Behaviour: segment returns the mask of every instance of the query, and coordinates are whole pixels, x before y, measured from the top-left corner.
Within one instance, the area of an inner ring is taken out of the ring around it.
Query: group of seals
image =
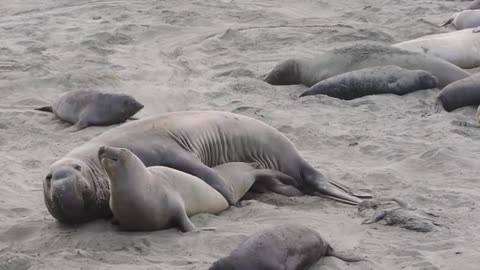
[[[232,206],[237,200],[236,192],[213,167],[230,162],[258,163],[261,168],[278,171],[294,179],[295,186],[302,194],[319,195],[350,204],[359,204],[364,199],[372,196],[356,194],[343,185],[328,179],[301,157],[292,142],[280,132],[263,122],[249,117],[223,111],[182,111],[162,114],[131,122],[112,128],[73,150],[64,157],[51,165],[43,183],[45,204],[53,217],[64,223],[80,223],[113,215],[109,206],[110,193],[109,178],[98,158],[99,149],[103,146],[125,148],[129,150],[139,158],[146,167],[155,166],[163,166],[178,170],[197,177],[219,192]]]
[[[311,60],[295,59],[288,59],[276,65],[273,69],[264,79],[267,83],[274,85],[281,85],[302,84],[309,87],[325,79],[351,71],[377,66],[393,65],[410,70],[423,70],[429,72],[439,80],[439,87],[443,87],[454,81],[468,77],[470,74],[458,67],[440,58],[421,53],[406,50],[389,46],[377,44],[363,43],[365,44],[356,44],[334,49],[326,52]]]
[[[94,90],[79,90],[77,91],[70,91],[63,94],[50,106],[46,106],[34,109],[39,111],[52,112],[57,117],[62,120],[70,123],[74,125],[67,130],[71,131],[77,131],[85,128],[89,126],[103,126],[116,124],[124,122],[145,107],[132,97],[128,95],[122,94],[105,93]]]
[[[327,241],[325,241],[319,233],[303,225],[291,224],[285,224],[267,228],[252,235],[243,242],[227,256],[213,263],[209,270],[244,270],[248,269],[255,270],[287,270],[306,269],[313,265],[323,256],[332,256],[348,262],[357,262],[364,261],[367,259],[352,255],[340,254],[333,249]]]
[[[419,90],[436,88],[438,84],[438,80],[433,75],[426,71],[422,70],[408,70],[395,66],[390,65],[388,66],[377,66],[344,73],[321,81],[311,87],[299,96],[302,97],[312,95],[322,94],[328,96],[346,100],[350,100],[368,95],[381,94],[389,94],[404,95]]]

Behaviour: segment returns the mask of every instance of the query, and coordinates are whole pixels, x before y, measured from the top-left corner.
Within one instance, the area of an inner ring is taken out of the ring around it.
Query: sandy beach
[[[0,6],[0,228],[0,270],[47,269],[162,269],[207,269],[213,262],[226,255],[247,237],[263,228],[287,222],[301,223],[317,230],[337,249],[367,256],[372,262],[349,263],[330,257],[322,258],[312,269],[478,269],[480,262],[480,187],[478,183],[480,148],[480,129],[458,125],[463,121],[473,123],[476,108],[463,108],[450,113],[434,113],[431,109],[439,90],[423,90],[403,96],[387,95],[369,96],[349,101],[322,96],[297,98],[307,87],[301,85],[273,86],[261,80],[278,62],[291,57],[310,58],[333,48],[365,41],[391,44],[431,34],[454,31],[437,26],[453,13],[465,9],[471,2],[410,0],[235,1],[231,0],[169,1],[2,0]],[[216,230],[197,233],[182,233],[176,229],[144,233],[124,233],[104,219],[79,226],[66,226],[59,223],[48,213],[43,201],[42,182],[48,166],[71,150],[112,127],[91,127],[75,133],[61,132],[67,125],[50,114],[31,110],[35,107],[49,105],[61,92],[89,89],[131,94],[146,107],[136,115],[140,118],[164,112],[186,110],[224,110],[250,116],[272,125],[293,141],[302,155],[325,175],[354,188],[370,191],[374,196],[397,196],[416,207],[435,214],[435,222],[442,224],[432,232],[422,233],[380,224],[364,224],[355,207],[319,197],[308,196],[289,198],[274,194],[257,195],[218,215],[200,214],[191,219],[198,226],[214,226]]]

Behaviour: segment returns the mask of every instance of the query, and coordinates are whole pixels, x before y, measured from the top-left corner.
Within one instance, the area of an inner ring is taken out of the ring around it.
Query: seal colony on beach
[[[256,162],[263,168],[279,171],[294,179],[298,188],[302,193],[310,195],[319,195],[350,204],[357,204],[362,201],[359,197],[369,198],[372,196],[356,194],[344,185],[328,179],[301,157],[292,142],[276,129],[256,119],[228,112],[216,111],[182,111],[163,114],[123,124],[107,131],[71,151],[63,158],[52,164],[44,180],[44,199],[49,212],[58,220],[65,223],[80,223],[99,218],[111,216],[109,205],[110,191],[107,175],[99,163],[98,151],[101,146],[127,148],[137,156],[146,166],[166,166],[198,177],[222,194],[232,206],[235,202],[235,192],[212,167],[229,162]]]

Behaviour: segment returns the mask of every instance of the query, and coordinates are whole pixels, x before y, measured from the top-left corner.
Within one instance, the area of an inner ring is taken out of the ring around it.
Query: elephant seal
[[[261,192],[270,191],[290,197],[303,195],[303,193],[295,187],[298,183],[293,178],[281,172],[269,169],[264,169],[260,167],[260,164],[256,163],[234,162],[229,162],[213,167],[214,170],[218,172],[228,186],[229,185],[234,192],[233,202],[236,203],[250,190]]]
[[[252,235],[243,242],[227,256],[213,263],[209,270],[242,270],[246,269],[253,270],[264,270],[262,269],[274,270],[307,269],[316,263],[322,256],[332,256],[348,262],[355,262],[366,261],[366,259],[357,256],[341,254],[337,252],[323,239],[319,233],[303,225],[293,224],[285,224],[267,228]]]
[[[480,10],[463,10],[465,11],[458,12],[453,14],[453,15],[440,25],[441,26],[445,26],[452,25],[456,30],[460,30],[468,28],[475,28],[479,26],[480,26]]]
[[[477,53],[480,49],[480,34],[473,28],[445,33],[430,35],[392,45],[394,47],[416,52],[421,52],[441,58],[463,69],[472,69],[480,66],[480,55]]]
[[[438,80],[430,73],[422,70],[407,70],[397,66],[389,65],[387,66],[380,66],[362,69],[349,72],[334,76],[319,82],[311,87],[300,95],[300,97],[322,94],[328,96],[346,100],[350,100],[368,95],[385,94],[389,94],[404,95],[419,90],[436,88],[438,84]]]
[[[76,91],[70,91],[63,94],[54,102],[52,106],[47,106],[34,109],[36,110],[54,113],[55,116],[64,121],[74,124],[68,131],[77,131],[85,128],[89,126],[104,126],[116,124],[124,122],[143,108],[144,106],[129,95],[108,93],[103,93],[99,91],[91,90],[80,90]]]
[[[47,208],[53,217],[64,223],[80,223],[99,218],[112,216],[108,204],[110,195],[108,176],[99,163],[97,151],[102,146],[126,148],[133,152],[146,166],[165,166],[197,176],[222,194],[232,206],[235,202],[234,191],[226,185],[221,176],[211,167],[230,162],[256,162],[263,168],[279,171],[294,179],[299,190],[305,194],[322,196],[346,203],[355,205],[361,202],[363,198],[372,198],[367,194],[355,194],[347,187],[325,177],[300,156],[293,143],[276,129],[259,120],[233,113],[220,111],[181,111],[162,114],[126,123],[108,130],[89,141],[67,153],[65,157],[53,163],[43,181],[44,200]]]
[[[194,231],[198,230],[188,217],[201,213],[217,214],[228,208],[229,204],[221,194],[197,177],[168,167],[160,166],[145,167],[141,160],[126,148],[105,147],[99,147],[98,155],[101,162],[110,179],[110,198],[109,205],[115,219],[123,229],[131,231],[152,231],[166,229],[176,225],[184,232]]]
[[[433,56],[384,45],[367,43],[361,43],[331,50],[311,60],[295,59],[289,59],[278,64],[264,79],[267,83],[274,85],[281,85],[302,84],[309,87],[325,79],[347,72],[375,66],[395,65],[405,69],[414,70],[424,70],[429,72],[439,80],[439,86],[444,87],[452,82],[469,76],[469,73],[454,65],[440,58]]]
[[[438,96],[434,105],[434,111],[439,112],[442,106],[448,113],[456,109],[467,106],[476,106],[480,105],[480,75],[471,75],[473,76],[452,83],[441,90]]]

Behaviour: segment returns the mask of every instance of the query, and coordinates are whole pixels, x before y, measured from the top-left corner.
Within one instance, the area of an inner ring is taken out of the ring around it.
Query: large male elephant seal
[[[89,126],[106,126],[121,123],[130,118],[144,107],[144,106],[129,95],[121,94],[105,93],[93,90],[80,90],[76,91],[69,91],[60,96],[51,106],[47,106],[34,109],[40,111],[53,112],[55,116],[62,120],[70,123],[74,125],[67,130],[71,131],[77,131],[85,128]]]
[[[436,88],[438,84],[438,80],[428,72],[421,70],[409,70],[401,68],[397,66],[390,65],[388,66],[380,66],[352,71],[329,78],[319,82],[311,87],[299,96],[301,97],[321,94],[345,100],[350,100],[368,95],[385,94],[389,94],[404,95],[419,90]]]
[[[109,205],[115,219],[123,229],[131,231],[152,231],[166,229],[176,225],[184,232],[197,231],[197,228],[188,217],[201,213],[208,213],[217,214],[228,208],[229,204],[221,194],[197,177],[168,167],[160,166],[145,167],[141,160],[126,148],[105,147],[100,147],[98,154],[100,160],[110,179],[110,198]]]
[[[478,52],[480,49],[480,34],[474,29],[471,28],[462,30],[445,33],[424,36],[419,38],[391,45],[394,47],[400,48],[416,52],[421,52],[441,58],[463,69],[472,69],[480,66],[480,55]]]
[[[351,204],[358,204],[361,200],[344,186],[326,178],[301,157],[290,140],[274,128],[256,119],[232,113],[219,111],[184,111],[167,113],[127,123],[109,130],[73,150],[64,157],[51,165],[43,183],[45,203],[50,213],[58,220],[65,223],[80,223],[97,218],[110,216],[111,212],[108,205],[110,194],[107,175],[99,163],[97,154],[99,147],[104,146],[127,148],[131,151],[147,166],[167,166],[193,175],[203,180],[222,194],[232,206],[235,202],[234,191],[226,185],[221,176],[211,167],[230,162],[257,162],[264,168],[277,170],[293,178],[297,183],[297,188],[305,194],[320,195]]]
[[[441,90],[437,98],[434,108],[436,112],[440,112],[440,106],[442,106],[448,113],[456,109],[467,106],[480,106],[480,75],[476,74],[469,77],[452,83]]]
[[[475,28],[479,26],[480,26],[480,10],[466,10],[459,12],[455,13],[448,19],[439,26],[445,26],[452,25],[456,30],[460,30],[468,28]]]
[[[322,256],[332,256],[348,262],[355,262],[364,261],[367,259],[352,255],[341,254],[337,252],[323,239],[319,233],[303,225],[293,224],[285,224],[267,228],[252,235],[243,242],[227,256],[213,263],[209,270],[262,270],[266,269],[271,270],[284,270],[307,269],[317,262]]]
[[[458,67],[444,60],[437,57],[393,47],[376,44],[366,43],[353,45],[331,50],[311,60],[291,59],[279,63],[264,79],[267,83],[274,85],[281,85],[302,84],[309,87],[325,79],[347,72],[375,66],[395,65],[410,70],[424,70],[429,72],[439,80],[439,86],[444,87],[452,82],[469,76],[470,74]]]

